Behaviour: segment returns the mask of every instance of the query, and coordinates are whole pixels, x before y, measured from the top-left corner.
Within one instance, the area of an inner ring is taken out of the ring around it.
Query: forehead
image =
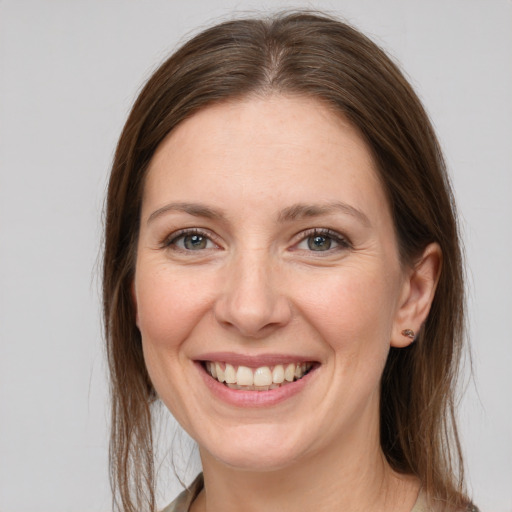
[[[209,106],[178,125],[159,146],[150,164],[145,186],[143,210],[151,203],[152,207],[163,206],[157,203],[173,200],[192,201],[224,201],[230,197],[233,202],[245,195],[248,205],[271,200],[286,208],[288,202],[350,200],[356,207],[366,204],[377,212],[387,205],[372,155],[365,141],[353,125],[319,101],[311,98],[274,95],[268,97],[252,97]]]

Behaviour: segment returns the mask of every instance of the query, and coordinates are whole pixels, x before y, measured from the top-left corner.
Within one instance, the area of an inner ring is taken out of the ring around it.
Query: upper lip
[[[197,361],[204,362],[208,361],[229,363],[234,366],[245,366],[255,368],[266,366],[274,366],[280,364],[293,363],[316,362],[314,358],[307,357],[294,354],[274,354],[268,353],[256,355],[250,355],[231,352],[213,352],[202,354],[193,358]]]

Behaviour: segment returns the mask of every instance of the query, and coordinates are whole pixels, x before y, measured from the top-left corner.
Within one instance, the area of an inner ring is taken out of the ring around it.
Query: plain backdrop
[[[0,8],[0,512],[110,511],[111,507],[107,465],[108,391],[101,333],[98,268],[102,228],[102,207],[106,182],[116,141],[135,95],[149,75],[177,44],[206,24],[242,11],[265,11],[289,7],[320,8],[342,16],[372,37],[399,61],[428,109],[445,150],[460,209],[468,262],[470,323],[475,377],[468,382],[460,414],[463,445],[474,499],[484,512],[512,512],[512,342],[510,331],[512,312],[512,4],[511,0],[339,0],[311,2],[208,0],[199,1],[87,0],[2,0]],[[162,505],[179,491],[179,483],[172,473],[163,471]],[[188,443],[184,440],[183,461],[188,459]],[[184,464],[185,480],[194,472]]]

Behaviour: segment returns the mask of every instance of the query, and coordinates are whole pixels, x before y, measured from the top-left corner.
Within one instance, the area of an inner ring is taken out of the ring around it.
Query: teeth
[[[244,366],[240,366],[236,367],[228,363],[214,362],[208,361],[205,365],[207,372],[215,379],[233,389],[238,389],[264,391],[277,388],[288,383],[302,378],[312,367],[312,363],[290,363],[286,365],[279,364],[272,367],[264,366],[254,369]]]
[[[243,386],[235,384],[226,384],[229,388],[238,390],[261,391],[267,391],[270,389],[274,389],[281,386],[274,384],[271,386]]]
[[[273,383],[279,384],[283,383],[285,378],[283,365],[276,365],[273,370],[272,375],[272,379]]]
[[[270,386],[272,383],[272,374],[269,367],[259,367],[254,373],[254,386]]]
[[[236,375],[236,381],[238,385],[248,386],[252,386],[254,383],[253,371],[249,368],[244,366],[239,366]]]
[[[296,365],[292,364],[288,364],[286,368],[284,374],[285,380],[289,382],[292,382],[294,379],[295,375],[295,371]]]
[[[236,374],[235,370],[233,366],[229,364],[226,364],[225,371],[225,379],[226,383],[230,384],[234,384],[237,383]]]
[[[224,371],[219,363],[216,362],[214,366],[215,366],[216,379],[221,383],[225,381],[225,375]]]

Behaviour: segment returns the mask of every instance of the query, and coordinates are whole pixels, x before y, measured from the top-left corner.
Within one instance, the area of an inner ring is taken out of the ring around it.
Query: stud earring
[[[413,341],[414,341],[415,337],[415,332],[411,329],[405,329],[401,331],[401,333],[402,335],[409,338]]]

